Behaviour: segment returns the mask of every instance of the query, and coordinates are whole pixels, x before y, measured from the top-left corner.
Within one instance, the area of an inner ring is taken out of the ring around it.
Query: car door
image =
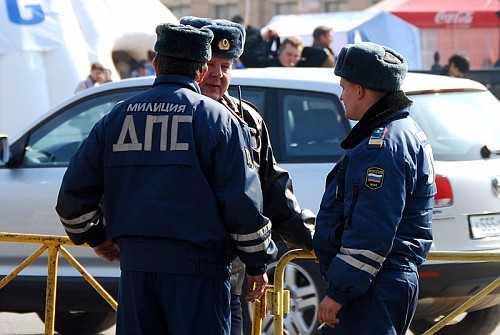
[[[340,143],[346,136],[350,129],[351,125],[345,117],[343,106],[337,95],[303,89],[299,90],[261,86],[246,86],[238,83],[241,88],[242,97],[255,105],[265,120],[270,134],[275,157],[282,168],[288,170],[293,180],[294,191],[301,207],[308,208],[317,213],[327,174],[343,153]],[[236,87],[230,87],[230,93],[234,96],[238,96]]]
[[[54,209],[60,184],[69,161],[81,143],[85,140],[94,124],[103,116],[111,110],[116,103],[140,91],[145,88],[135,88],[101,92],[92,95],[88,95],[77,101],[65,106],[54,112],[23,135],[10,146],[11,157],[7,166],[0,166],[0,225],[2,231],[12,233],[61,235],[67,236]],[[6,274],[11,266],[19,264],[25,257],[29,256],[29,251],[37,249],[38,245],[32,245],[12,243],[2,243],[0,247],[0,252],[3,258],[0,270],[0,274]],[[92,251],[85,248],[78,248],[77,253],[86,257],[80,260],[86,265],[85,258],[98,264],[105,265],[101,262],[96,262],[97,258]],[[46,262],[39,260],[40,267],[34,266],[30,268],[30,274],[46,274]]]

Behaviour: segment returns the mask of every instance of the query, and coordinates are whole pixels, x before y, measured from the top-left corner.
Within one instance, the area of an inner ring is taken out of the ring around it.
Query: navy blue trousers
[[[122,271],[120,281],[116,335],[190,335],[195,334],[218,335],[228,335],[230,331],[230,284],[229,279],[199,277],[182,275],[150,272]]]
[[[218,335],[230,335],[230,275],[229,260],[224,256],[214,251],[202,249],[187,242],[149,238],[131,237],[120,239],[121,259],[120,263],[121,271],[116,332],[117,335],[189,335],[197,334]]]
[[[405,271],[393,269],[387,269],[383,268],[378,274],[367,293],[355,299],[351,300],[341,309],[337,315],[339,323],[335,328],[323,327],[323,335],[404,335],[407,331],[416,309],[418,298],[418,275],[416,271]]]
[[[230,303],[231,309],[231,335],[242,335],[243,333],[243,323],[242,308],[241,304],[240,295],[231,294],[231,299]]]

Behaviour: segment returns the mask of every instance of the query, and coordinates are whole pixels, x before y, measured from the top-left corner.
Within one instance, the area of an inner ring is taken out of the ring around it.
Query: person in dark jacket
[[[333,40],[333,30],[331,27],[320,25],[313,30],[313,42],[312,46],[308,46],[303,48],[301,56],[301,59],[297,65],[299,67],[335,67],[335,54],[331,47]]]
[[[469,73],[470,67],[470,63],[469,58],[466,54],[456,53],[451,56],[448,61],[447,65],[443,67],[441,74],[453,77],[463,78],[468,71]]]
[[[230,96],[228,90],[231,78],[231,70],[233,61],[241,55],[245,39],[245,32],[242,26],[230,21],[195,17],[190,16],[181,18],[180,23],[201,27],[205,26],[215,34],[212,43],[212,58],[208,63],[208,70],[200,85],[203,94],[219,102],[233,114],[244,121],[249,126],[252,139],[252,148],[254,163],[259,173],[264,202],[264,214],[272,221],[272,230],[280,235],[289,248],[300,248],[312,252],[312,236],[314,229],[315,216],[309,209],[301,209],[293,192],[292,181],[288,172],[277,165],[274,157],[269,134],[264,121],[256,107],[247,101]],[[231,285],[231,335],[242,335],[242,313],[240,299],[246,266],[239,259],[235,259],[232,264]]]
[[[64,176],[57,201],[56,210],[69,237],[77,244],[88,243],[98,255],[108,260],[120,260],[121,273],[116,334],[230,334],[230,262],[237,254],[246,265],[251,289],[246,297],[251,301],[260,298],[267,283],[266,263],[276,256],[277,248],[271,238],[271,222],[262,213],[262,196],[256,166],[251,158],[250,137],[247,126],[220,104],[202,95],[198,83],[206,73],[206,63],[211,57],[212,30],[181,25],[161,24],[156,28],[157,38],[153,63],[157,76],[153,87],[118,104],[94,126],[87,139],[73,157]]]
[[[238,60],[234,60],[242,63],[241,67],[249,68],[254,67],[266,67],[271,59],[273,59],[279,47],[280,39],[276,31],[272,29],[267,29],[262,35],[259,29],[246,23],[244,19],[241,15],[236,15],[230,20],[233,22],[241,25],[245,30],[245,39],[241,54]]]
[[[341,144],[346,153],[329,174],[317,219],[313,245],[323,275],[329,283],[326,295],[319,305],[318,320],[325,324],[322,334],[405,334],[415,312],[418,298],[418,279],[417,266],[424,262],[432,245],[432,220],[433,200],[436,190],[432,150],[425,134],[410,116],[410,107],[412,103],[400,89],[407,72],[407,62],[400,54],[389,48],[368,42],[344,45],[339,54],[335,72],[341,79],[340,83],[343,89],[341,99],[344,103],[348,119],[358,121]]]

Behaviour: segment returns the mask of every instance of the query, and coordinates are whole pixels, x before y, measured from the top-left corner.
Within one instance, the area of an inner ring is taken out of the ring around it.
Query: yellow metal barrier
[[[262,332],[262,319],[265,318],[268,310],[274,317],[274,334],[283,334],[283,323],[284,315],[289,313],[290,305],[290,294],[288,290],[284,290],[284,271],[287,263],[296,258],[315,258],[311,253],[299,249],[286,252],[279,260],[276,266],[274,280],[274,286],[269,285],[264,292],[263,298],[254,304],[254,313],[252,327],[252,335],[260,335]],[[500,262],[500,252],[441,252],[431,251],[426,260],[457,261],[483,261]],[[500,286],[500,276],[494,281],[488,285],[424,333],[423,335],[432,335],[449,323],[456,317],[470,308],[481,299]]]
[[[62,245],[75,246],[68,237],[49,235],[17,234],[0,232],[0,242],[16,242],[42,244],[40,248],[35,251],[11,272],[0,281],[0,290],[6,285],[46,250],[48,250],[48,265],[45,318],[45,335],[53,335],[55,311],[57,280],[58,254],[61,253],[67,260],[108,303],[116,312],[118,304],[114,299],[83,267]],[[254,304],[254,313],[252,327],[252,335],[260,335],[262,330],[262,320],[269,310],[274,317],[274,334],[283,334],[283,317],[290,312],[290,292],[284,289],[284,271],[288,262],[298,258],[315,258],[312,254],[299,249],[290,251],[284,254],[277,263],[274,281],[274,286],[267,285],[262,299]],[[496,252],[439,252],[431,251],[426,259],[430,260],[453,261],[487,261],[500,262],[500,253]],[[457,316],[462,313],[500,286],[500,276],[498,278],[429,329],[424,335],[433,335]]]
[[[54,335],[54,324],[57,282],[58,254],[61,253],[64,257],[108,303],[116,312],[118,304],[114,299],[82,266],[62,245],[75,246],[68,237],[48,235],[18,234],[0,232],[0,242],[17,242],[41,244],[43,245],[27,258],[9,274],[0,281],[0,290],[19,274],[25,268],[41,255],[46,250],[48,250],[48,268],[46,294],[45,323],[45,335]],[[82,245],[87,247],[89,245]]]

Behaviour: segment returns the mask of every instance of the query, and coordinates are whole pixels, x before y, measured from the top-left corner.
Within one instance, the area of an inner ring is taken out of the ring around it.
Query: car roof
[[[341,95],[340,78],[335,75],[332,68],[318,68],[306,67],[302,68],[278,67],[269,67],[267,68],[257,68],[235,69],[231,72],[232,80],[230,84],[263,87],[275,87],[300,90],[306,88],[311,91],[326,92],[332,92]],[[453,78],[446,76],[409,72],[403,85],[403,90],[408,94],[416,94],[437,92],[477,90],[486,91],[486,87],[478,82],[467,79]],[[10,138],[15,140],[41,121],[64,106],[69,105],[89,95],[97,94],[108,91],[145,86],[151,86],[156,76],[146,76],[144,77],[130,78],[108,83],[79,92],[51,108],[26,126],[16,134],[9,134]]]
[[[278,68],[258,68],[238,69],[232,70],[232,84],[243,84],[253,86],[269,86],[286,88],[291,89],[304,89],[327,92],[332,90],[332,86],[339,86],[340,78],[334,74],[333,68],[312,68],[308,67],[300,68],[276,67]],[[488,90],[485,86],[477,82],[468,79],[454,78],[446,76],[423,73],[409,72],[406,77],[402,88],[406,93],[411,94],[431,92],[453,91],[476,90]]]

